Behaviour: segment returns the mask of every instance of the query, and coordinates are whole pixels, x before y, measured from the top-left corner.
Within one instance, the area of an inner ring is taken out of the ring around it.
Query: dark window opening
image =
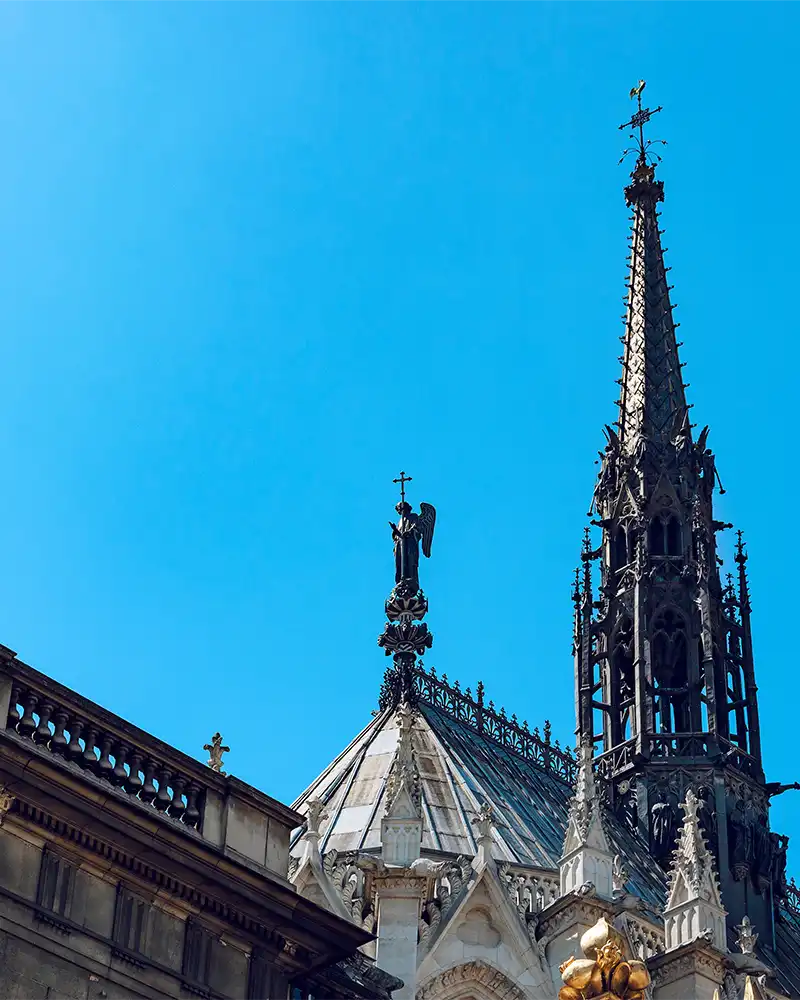
[[[214,935],[190,916],[186,922],[184,945],[182,973],[193,985],[208,986],[210,971],[211,951]]]
[[[619,527],[613,535],[611,550],[612,560],[612,569],[616,571],[627,565],[629,560],[627,535],[624,528]]]
[[[651,646],[652,665],[655,693],[654,704],[656,730],[664,733],[687,732],[691,731],[688,677],[688,649],[683,619],[674,611],[666,611],[656,620]]]
[[[666,542],[667,554],[671,556],[680,556],[683,554],[682,549],[682,535],[680,523],[677,517],[673,515],[669,519],[667,523],[666,536]]]
[[[149,908],[147,903],[120,885],[118,888],[113,929],[113,939],[116,945],[131,952],[143,954],[145,949],[145,935],[147,919]]]
[[[37,905],[43,909],[60,916],[67,917],[70,909],[74,881],[75,867],[64,859],[45,848],[42,856],[37,893]]]
[[[664,524],[659,518],[655,518],[651,523],[649,529],[649,547],[651,555],[665,555],[665,537]]]
[[[248,978],[248,989],[247,996],[248,1000],[279,1000],[288,996],[288,982],[279,969],[269,961],[264,952],[259,949],[255,949],[250,958]],[[296,988],[293,992],[293,996],[298,995]]]
[[[727,669],[728,724],[730,741],[745,752],[749,752],[749,741],[746,711],[745,688],[741,666],[734,663],[729,663]]]

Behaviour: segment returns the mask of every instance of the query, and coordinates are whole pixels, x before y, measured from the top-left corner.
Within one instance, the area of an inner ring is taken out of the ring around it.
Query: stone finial
[[[707,846],[698,817],[699,800],[690,788],[683,803],[684,819],[669,873],[667,906],[664,912],[666,942],[668,950],[704,938],[720,952],[726,952],[725,916],[713,856]]]
[[[742,920],[741,924],[734,928],[738,933],[737,944],[744,956],[755,956],[756,943],[759,935],[755,931],[749,918],[746,914]]]
[[[493,807],[488,802],[484,802],[480,807],[475,824],[479,833],[479,839],[491,838],[494,827],[494,814]]]
[[[222,755],[230,751],[230,746],[222,746],[222,735],[217,731],[212,738],[211,743],[204,745],[203,749],[209,753],[209,759],[206,764],[210,769],[218,773],[225,774],[222,770]]]
[[[612,870],[612,888],[615,893],[622,893],[629,878],[629,873],[624,864],[620,855],[616,854],[613,859]]]
[[[4,786],[0,786],[0,826],[2,824],[13,803],[15,800],[15,796]]]
[[[307,801],[307,835],[316,836],[318,837],[320,832],[319,828],[321,820],[324,818],[324,803],[319,799],[314,798]]]
[[[475,868],[483,867],[492,860],[493,838],[493,832],[495,828],[494,812],[490,803],[485,802],[481,805],[474,824],[478,832],[477,843],[477,852],[473,863]]]
[[[604,828],[602,810],[593,770],[593,746],[590,739],[584,738],[578,749],[578,771],[574,796],[570,803],[563,853],[559,863],[562,895],[575,890],[587,882],[593,883],[599,896],[609,899],[613,897],[613,877],[614,857]]]

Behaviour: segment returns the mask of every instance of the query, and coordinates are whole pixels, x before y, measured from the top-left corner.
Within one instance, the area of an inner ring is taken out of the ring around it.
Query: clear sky
[[[725,488],[717,516],[741,526],[748,537],[765,757],[770,780],[799,779],[796,629],[800,532],[797,526],[797,51],[800,5],[760,4],[5,4],[0,7],[0,227],[1,640],[38,668],[197,757],[216,728],[230,745],[229,771],[289,802],[370,719],[386,662],[376,643],[393,574],[389,521],[401,467],[413,475],[409,499],[433,502],[439,513],[433,556],[422,568],[436,645],[425,661],[465,685],[484,679],[489,698],[568,741],[574,728],[570,585],[606,422],[614,420],[626,248],[625,167],[618,166],[631,85],[645,76],[649,102],[664,104],[652,133],[666,139],[664,224],[695,420],[709,424]],[[789,869],[800,870],[800,792],[776,799],[772,824],[798,839]]]

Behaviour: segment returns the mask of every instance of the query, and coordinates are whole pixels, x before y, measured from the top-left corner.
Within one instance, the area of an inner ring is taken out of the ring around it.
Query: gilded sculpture
[[[626,959],[623,952],[623,937],[602,918],[597,923],[583,934],[580,944],[585,958],[579,959],[572,956],[559,967],[564,984],[558,994],[559,1000],[587,1000],[594,997],[608,996],[622,1000],[643,1000],[645,990],[650,983],[650,976],[645,963],[637,959]]]

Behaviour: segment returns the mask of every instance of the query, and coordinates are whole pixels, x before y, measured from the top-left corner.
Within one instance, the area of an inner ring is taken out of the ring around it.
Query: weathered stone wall
[[[196,983],[192,992],[186,991],[184,969],[186,917],[172,902],[143,893],[141,933],[126,936],[136,944],[135,949],[120,947],[119,919],[114,920],[119,898],[118,881],[112,870],[100,871],[88,859],[59,850],[60,880],[52,903],[43,887],[43,852],[54,848],[34,832],[5,825],[0,831],[0,998],[27,1000],[67,998],[121,1000],[137,997],[186,997],[199,995],[239,998],[248,996],[249,957],[246,945],[208,925],[210,935],[207,983]],[[274,986],[286,996],[287,984],[281,980]]]

